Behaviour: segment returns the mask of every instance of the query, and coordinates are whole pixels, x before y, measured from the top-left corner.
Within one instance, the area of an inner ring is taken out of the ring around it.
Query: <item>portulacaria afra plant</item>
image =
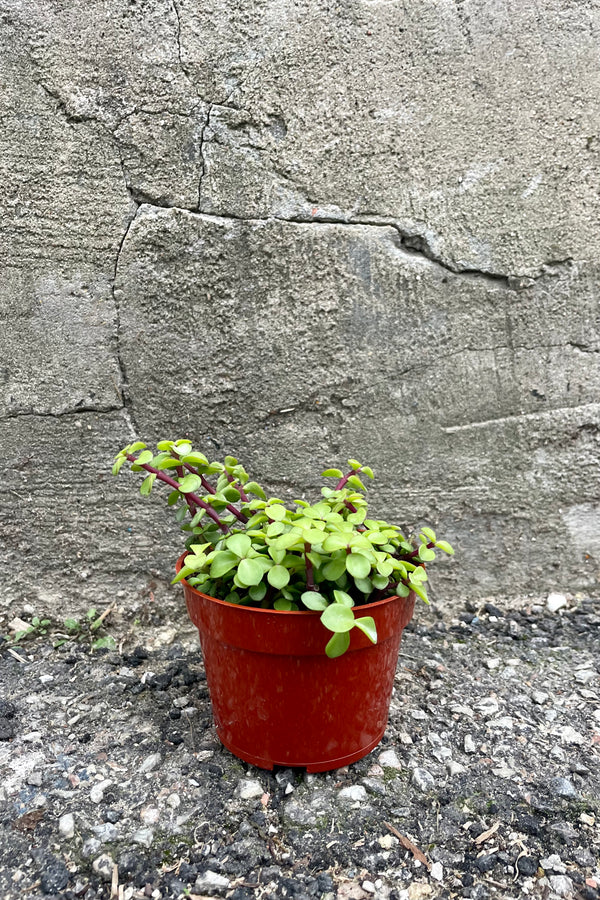
[[[447,542],[437,539],[433,529],[423,527],[415,538],[406,538],[397,526],[368,517],[363,477],[373,478],[372,470],[351,458],[347,474],[332,467],[321,474],[332,480],[332,486],[321,488],[322,498],[313,504],[297,499],[289,510],[281,499],[266,496],[261,486],[251,479],[237,459],[228,456],[221,462],[210,461],[186,440],[158,442],[156,453],[140,441],[123,448],[114,460],[113,475],[128,461],[132,471],[146,473],[139,491],[148,496],[157,481],[171,488],[167,500],[183,530],[188,533],[186,561],[172,582],[185,581],[203,593],[236,604],[284,611],[299,610],[320,611],[322,624],[333,634],[326,647],[327,656],[336,657],[348,650],[351,628],[359,628],[375,643],[377,638],[373,617],[354,615],[363,605],[393,596],[407,597],[412,590],[427,603],[425,564],[435,559],[435,548],[453,555],[453,549]]]

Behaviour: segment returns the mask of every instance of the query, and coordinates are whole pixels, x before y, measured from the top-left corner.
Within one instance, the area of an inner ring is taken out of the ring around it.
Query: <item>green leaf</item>
[[[352,598],[349,594],[342,590],[334,590],[334,597],[336,603],[346,607],[350,608],[354,606],[354,602]]]
[[[354,626],[355,622],[353,610],[336,602],[328,606],[323,612],[321,616],[321,621],[324,626],[330,630],[336,632],[345,632],[350,631]]]
[[[429,548],[423,543],[419,549],[418,555],[420,560],[424,562],[431,561],[435,559],[435,553],[433,549]]]
[[[226,456],[224,460],[224,464],[226,468],[234,468],[238,463],[238,459],[228,455],[229,456]]]
[[[451,545],[447,542],[442,540],[436,542],[436,547],[449,555],[454,555],[454,550]]]
[[[292,602],[288,599],[284,598],[278,598],[273,604],[273,609],[280,611],[288,611],[292,610],[293,606]]]
[[[405,584],[401,582],[396,585],[394,589],[396,595],[400,597],[408,597],[410,593],[410,588]]]
[[[202,553],[191,555],[190,553],[186,558],[185,565],[189,568],[194,572],[196,572],[203,568],[206,562],[206,554]]]
[[[211,562],[210,573],[211,578],[216,579],[220,578],[238,564],[239,560],[239,556],[231,550],[223,550],[216,553]]]
[[[324,611],[329,605],[326,599],[322,595],[315,591],[305,591],[300,598],[302,602],[308,609],[316,611]]]
[[[346,556],[345,564],[346,570],[355,578],[362,579],[368,577],[371,569],[371,565],[368,559],[360,553],[351,553]]]
[[[325,579],[329,581],[335,581],[346,571],[346,556],[340,556],[329,561],[323,568],[322,572]]]
[[[376,567],[378,573],[383,576],[388,577],[390,576],[394,568],[394,567],[391,561],[387,559],[377,562]]]
[[[360,479],[355,475],[351,475],[348,479],[348,484],[355,488],[360,490],[365,491],[366,489],[364,485]]]
[[[171,584],[175,584],[186,578],[189,574],[193,574],[194,570],[190,567],[184,565],[179,571],[176,575],[171,581]]]
[[[112,474],[117,475],[123,465],[128,459],[124,456],[118,456],[115,461],[112,468]]]
[[[225,498],[230,502],[234,503],[240,500],[241,496],[239,490],[230,484],[223,489],[222,493]]]
[[[295,544],[303,542],[301,534],[293,531],[281,535],[271,542],[271,546],[277,549],[287,549]]]
[[[275,537],[281,534],[285,533],[286,526],[281,522],[271,522],[266,529],[266,534],[270,537]]]
[[[429,604],[427,593],[424,584],[412,583],[412,589],[425,603]]]
[[[339,479],[343,477],[343,472],[336,468],[328,468],[320,474],[325,477],[335,477]]]
[[[286,555],[286,550],[283,548],[277,548],[271,545],[268,549],[269,554],[275,563],[278,564],[282,563]]]
[[[114,638],[110,635],[100,638],[95,641],[91,644],[92,649],[107,649],[112,650],[116,649],[116,643]]]
[[[144,442],[138,441],[128,446],[127,451],[132,454],[137,452],[137,451],[145,449],[148,445]]]
[[[361,465],[357,460],[353,459],[348,459],[348,465],[355,471],[359,469],[361,469]]]
[[[179,483],[179,490],[184,493],[191,493],[196,491],[202,484],[200,476],[189,472]]]
[[[262,582],[257,585],[254,585],[250,587],[248,592],[251,599],[255,602],[261,602],[267,592],[267,588],[266,583]]]
[[[168,496],[167,501],[167,505],[171,506],[175,505],[178,501],[181,495],[178,490],[173,490]]]
[[[189,455],[192,451],[192,444],[188,441],[177,441],[175,444],[174,449],[181,459],[184,456]]]
[[[267,572],[267,580],[274,588],[279,590],[287,585],[290,580],[290,573],[283,565],[275,565]]]
[[[136,464],[141,466],[141,465],[149,463],[153,458],[154,454],[149,450],[145,450],[136,458]]]
[[[281,504],[270,504],[265,507],[265,512],[271,521],[281,521],[286,518],[288,512],[285,506]]]
[[[374,474],[371,468],[367,466],[362,466],[361,469],[362,473],[366,474],[370,479],[374,479]]]
[[[330,658],[336,658],[344,654],[347,650],[350,644],[350,637],[348,633],[335,633],[327,644],[325,649],[326,655]]]
[[[140,486],[140,492],[144,497],[150,494],[153,484],[157,477],[155,473],[151,473],[143,480]]]
[[[374,619],[370,616],[355,619],[355,624],[369,639],[373,644],[377,643],[377,632]]]
[[[80,629],[80,624],[76,619],[72,618],[68,618],[64,620],[65,627],[70,631],[75,631]]]
[[[426,572],[424,568],[421,566],[409,573],[409,580],[411,584],[420,583],[427,581],[428,577]]]
[[[263,489],[254,481],[249,481],[244,485],[244,489],[246,493],[251,493],[260,498],[264,500],[266,499],[266,495]]]
[[[201,453],[195,451],[193,452],[181,457],[181,462],[187,464],[195,466],[202,465],[208,465],[208,461],[206,457]]]
[[[348,543],[348,535],[344,533],[331,533],[323,542],[323,548],[325,552],[330,553],[347,547]]]
[[[436,539],[435,532],[431,528],[427,527],[423,527],[421,530],[422,534],[427,538],[426,542],[430,541],[435,543]]]
[[[251,547],[252,543],[251,539],[248,535],[241,533],[235,533],[226,540],[226,545],[228,549],[241,558],[247,555]]]
[[[242,559],[238,566],[237,573],[238,579],[246,586],[257,585],[261,580],[264,573],[263,567],[258,563],[256,559]]]
[[[388,585],[389,579],[388,577],[380,574],[376,574],[371,576],[371,580],[374,588],[379,590],[383,590]]]
[[[340,603],[331,603],[323,612],[321,616],[321,621],[325,627],[332,631],[340,632],[341,631],[350,631],[354,626],[354,614],[348,606],[344,606]],[[336,593],[341,593],[341,591],[336,591]]]
[[[350,513],[347,517],[347,521],[355,525],[359,525],[363,523],[366,515],[366,508],[361,508],[355,513]]]
[[[325,538],[325,534],[322,530],[315,528],[310,528],[308,529],[303,529],[302,533],[302,537],[305,542],[311,544],[321,544]]]
[[[354,580],[356,588],[368,596],[372,591],[374,587],[370,578],[355,578]]]
[[[182,522],[188,512],[188,508],[184,505],[177,510],[175,514],[175,518],[177,522]]]
[[[174,446],[174,442],[170,440],[164,440],[166,441],[161,441],[157,443],[157,448],[159,451],[163,451],[167,452],[171,450]]]

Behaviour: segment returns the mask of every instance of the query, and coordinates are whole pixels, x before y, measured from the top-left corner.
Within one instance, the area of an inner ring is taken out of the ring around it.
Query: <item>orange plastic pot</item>
[[[379,640],[374,646],[359,629],[352,629],[350,649],[341,657],[329,660],[324,648],[331,634],[320,622],[320,612],[286,612],[233,605],[202,593],[182,580],[188,612],[199,633],[215,724],[220,741],[236,756],[265,770],[277,766],[304,767],[310,772],[331,770],[358,760],[377,746],[385,732],[402,631],[412,617],[416,595],[389,598],[360,608],[360,614],[374,617]],[[177,572],[181,568],[185,554],[177,562]]]

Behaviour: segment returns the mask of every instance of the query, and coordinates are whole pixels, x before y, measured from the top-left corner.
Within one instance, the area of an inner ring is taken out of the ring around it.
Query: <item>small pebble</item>
[[[225,891],[229,888],[230,880],[226,877],[209,869],[202,873],[196,880],[194,888],[195,892],[202,894],[206,892],[220,892]]]
[[[138,771],[142,773],[147,773],[152,771],[159,766],[162,760],[162,755],[158,752],[157,752],[150,755],[143,761],[139,767]]]
[[[563,873],[566,872],[566,866],[562,861],[558,854],[552,854],[547,857],[540,859],[540,866],[546,871],[551,871],[559,873]]]
[[[342,803],[364,803],[367,799],[367,793],[365,788],[361,785],[352,785],[341,788],[337,796],[338,801]]]
[[[74,817],[71,813],[66,813],[60,817],[58,826],[61,837],[67,840],[72,838],[74,835],[74,830],[75,826]]]
[[[108,882],[112,881],[114,865],[115,865],[114,861],[109,854],[103,854],[93,861],[92,866],[93,870],[98,874],[103,881]]]
[[[469,754],[475,753],[477,749],[473,738],[471,734],[466,734],[464,738],[464,751]]]
[[[441,882],[443,879],[443,867],[441,862],[437,861],[438,862],[433,863],[430,870],[430,876],[435,880]]]
[[[90,791],[90,799],[93,803],[98,804],[103,801],[104,792],[113,782],[107,778],[101,781],[93,784]]]
[[[152,828],[141,828],[134,832],[131,839],[136,843],[149,848],[152,844],[154,837],[154,832]]]
[[[564,594],[556,593],[550,593],[547,598],[546,605],[547,609],[551,612],[556,612],[562,608],[565,608],[567,605],[567,599]]]
[[[562,897],[572,897],[573,891],[573,881],[565,875],[562,874],[558,875],[553,875],[548,878],[552,889],[555,893]]]
[[[378,759],[380,767],[386,768],[390,768],[398,770],[402,770],[402,765],[396,753],[393,749],[382,751]]]
[[[241,799],[246,800],[254,799],[262,796],[264,792],[263,787],[259,781],[251,779],[243,779],[238,782],[237,794]]]
[[[417,767],[413,770],[411,778],[412,783],[422,792],[425,793],[431,790],[435,787],[435,778],[425,769]]]
[[[554,794],[563,798],[576,798],[578,794],[577,790],[569,779],[562,777],[556,777],[550,780],[550,786]]]

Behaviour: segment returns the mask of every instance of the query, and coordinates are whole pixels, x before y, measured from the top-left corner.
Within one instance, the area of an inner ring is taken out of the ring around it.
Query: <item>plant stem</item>
[[[236,479],[229,473],[227,473],[227,477],[230,484],[234,485],[240,494],[240,499],[244,502],[249,502],[249,498],[244,491],[242,486],[240,482]]]
[[[204,475],[199,472],[190,464],[182,464],[191,473],[199,476],[203,487],[207,493],[216,494],[216,490],[213,485],[211,485]],[[226,508],[230,512],[241,522],[245,524],[249,519],[239,510],[231,504],[228,504]],[[249,499],[240,491],[241,499],[245,502]],[[178,473],[183,476],[183,472],[180,472],[180,467],[178,467]],[[173,455],[177,457],[176,451],[172,451]],[[227,479],[231,480],[229,474]]]
[[[340,490],[344,488],[348,480],[356,472],[354,470],[350,470],[347,474],[340,479],[337,484],[335,490]],[[351,513],[355,513],[359,510],[348,500],[344,499],[344,504],[348,509]],[[362,470],[358,469],[357,471],[359,472]]]
[[[191,492],[185,495],[188,508],[192,517],[194,516],[193,505],[203,508],[206,512],[218,525],[225,534],[230,530],[227,524],[222,522],[215,510],[201,498]],[[179,490],[179,484],[172,478],[163,471],[149,465],[137,463],[136,457],[132,454],[127,454],[127,459],[131,462],[138,465],[145,470],[152,474],[156,475],[158,479],[169,485],[175,489]],[[189,504],[192,500],[192,505]]]
[[[419,549],[421,548],[417,548],[411,553],[404,557],[406,559],[411,559],[419,554]],[[429,549],[433,548],[435,546],[434,542],[430,542],[425,546]]]
[[[306,582],[307,590],[313,591],[317,590],[314,581],[314,575],[312,563],[308,556],[310,549],[310,544],[306,542],[304,544],[304,551],[306,574]]]

